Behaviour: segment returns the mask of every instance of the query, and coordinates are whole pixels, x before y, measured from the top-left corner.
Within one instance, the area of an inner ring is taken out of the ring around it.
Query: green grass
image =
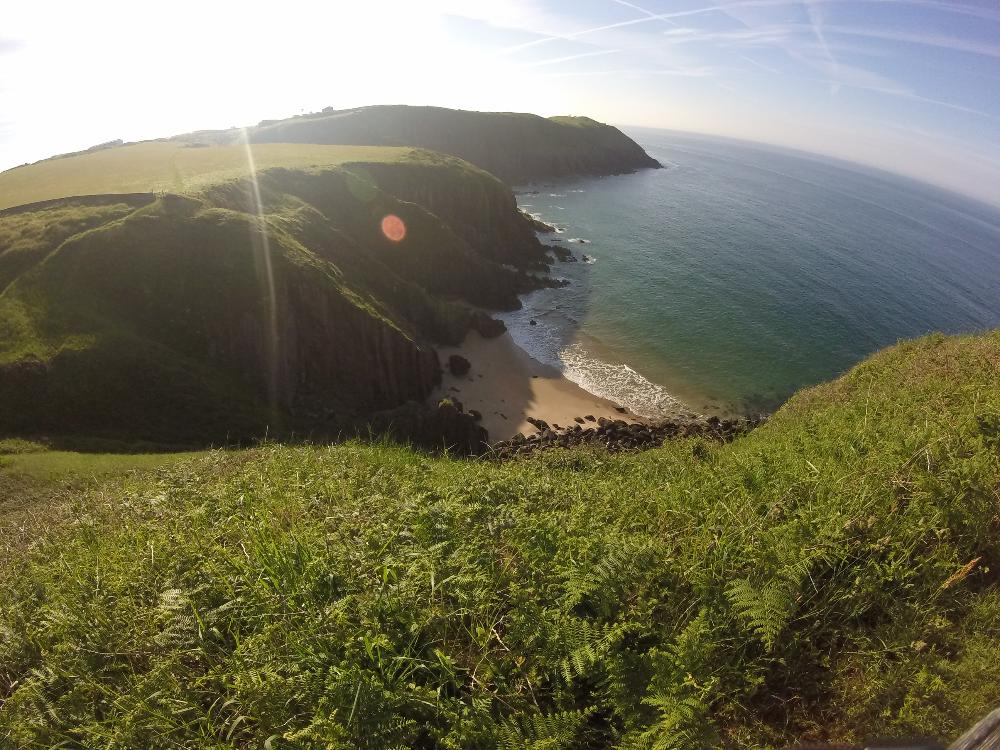
[[[554,451],[507,464],[430,457],[391,445],[267,446],[241,453],[214,453],[150,471],[114,476],[55,507],[30,546],[0,567],[0,743],[15,747],[222,747],[622,748],[775,747],[799,737],[850,741],[878,734],[953,736],[1000,700],[1000,388],[1000,331],[979,337],[930,337],[881,352],[837,381],[798,394],[763,427],[727,446],[686,439],[638,455],[611,455],[595,450]]]
[[[69,522],[74,504],[87,495],[101,482],[133,472],[150,470],[175,464],[196,457],[198,453],[84,453],[67,450],[52,450],[47,444],[21,439],[0,439],[0,568],[4,568],[47,534],[54,525]]]
[[[183,460],[199,454],[195,452],[136,454],[102,453],[83,453],[71,451],[43,451],[0,456],[0,471],[44,481],[68,478],[90,478],[136,470],[147,470]]]
[[[69,196],[150,192],[190,193],[200,190],[212,184],[246,176],[249,170],[245,148],[241,145],[193,147],[179,141],[149,141],[61,158],[50,159],[0,173],[0,209]],[[294,144],[255,144],[252,150],[257,169],[264,170],[274,167],[293,169],[336,166],[358,162],[388,163],[422,161],[431,158],[430,154],[413,148]]]

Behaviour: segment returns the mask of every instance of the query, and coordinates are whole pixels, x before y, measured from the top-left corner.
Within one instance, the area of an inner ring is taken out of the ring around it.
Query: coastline
[[[573,418],[590,416],[644,423],[650,421],[628,412],[622,412],[617,404],[589,392],[567,378],[556,368],[537,361],[517,345],[508,332],[494,339],[486,339],[472,330],[460,345],[437,348],[444,367],[441,384],[428,399],[432,404],[444,398],[458,399],[466,411],[477,410],[482,414],[481,425],[488,431],[490,444],[509,439],[519,432],[527,436],[537,431],[529,421],[528,417],[564,427],[576,424]],[[446,366],[449,355],[460,354],[472,363],[469,372],[461,376],[454,376]]]

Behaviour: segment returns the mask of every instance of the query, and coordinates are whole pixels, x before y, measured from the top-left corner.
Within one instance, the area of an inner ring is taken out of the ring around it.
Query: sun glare
[[[381,220],[381,230],[387,239],[393,242],[400,242],[405,238],[406,232],[406,226],[402,219],[393,214],[388,214]]]

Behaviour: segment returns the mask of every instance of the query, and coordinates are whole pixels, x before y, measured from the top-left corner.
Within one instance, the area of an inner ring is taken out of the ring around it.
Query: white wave
[[[553,193],[549,193],[549,197],[553,197],[558,198],[566,197],[566,194]]]
[[[631,413],[653,419],[693,413],[687,406],[663,387],[652,382],[627,364],[607,362],[594,355],[580,342],[567,343],[567,339],[578,326],[562,313],[539,308],[553,290],[545,290],[526,296],[523,310],[502,315],[514,342],[536,360],[559,369],[566,377],[590,393],[626,407]],[[537,325],[531,325],[530,320],[535,320]]]
[[[678,399],[661,386],[654,383],[626,364],[615,364],[598,359],[591,354],[578,342],[561,351],[560,356],[565,376],[591,393],[624,406],[637,415],[652,418],[659,418],[689,412],[688,408]]]
[[[587,244],[591,244],[590,240],[583,238],[571,238],[566,241],[572,243]]]

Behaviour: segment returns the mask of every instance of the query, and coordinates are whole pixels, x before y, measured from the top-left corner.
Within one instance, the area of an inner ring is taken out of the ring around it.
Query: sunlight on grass
[[[247,176],[249,170],[244,145],[192,147],[185,143],[168,141],[150,141],[63,158],[55,158],[0,173],[0,209],[61,197],[115,193],[190,192],[220,181]],[[421,150],[403,147],[376,147],[300,144],[254,144],[256,169],[263,170],[278,166],[290,169],[332,166],[355,162],[395,162],[421,158]]]

